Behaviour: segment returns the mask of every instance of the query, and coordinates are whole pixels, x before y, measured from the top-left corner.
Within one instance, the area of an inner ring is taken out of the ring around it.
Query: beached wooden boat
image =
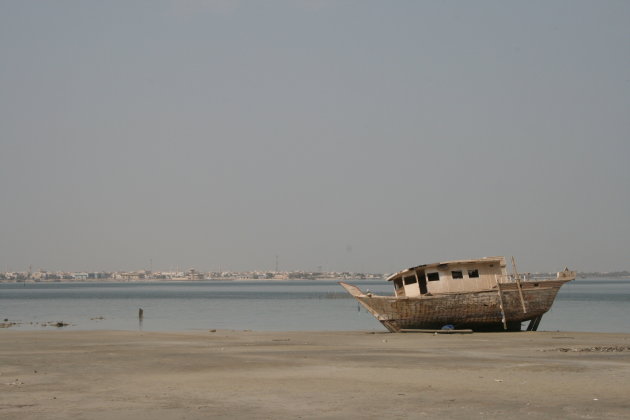
[[[362,291],[357,287],[343,282],[339,283],[391,332],[416,329],[420,330],[448,328],[461,329],[472,329],[476,331],[502,330],[519,331],[522,322],[530,321],[527,330],[536,330],[544,313],[549,310],[561,286],[576,277],[575,271],[565,270],[557,273],[555,278],[535,278],[528,274],[518,275],[513,258],[513,274],[508,273],[505,257],[487,257],[479,259],[463,260],[421,265],[404,270],[386,278],[393,283],[395,294],[391,296],[382,296]]]

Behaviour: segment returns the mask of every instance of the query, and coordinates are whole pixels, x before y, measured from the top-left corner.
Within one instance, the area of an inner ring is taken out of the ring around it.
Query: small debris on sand
[[[19,380],[20,379],[15,379],[15,381],[7,383],[5,383],[5,385],[12,386],[18,386],[18,387],[24,384],[25,383]]]
[[[589,347],[569,348],[563,347],[554,349],[540,350],[543,351],[548,351],[571,352],[619,352],[630,351],[630,346],[622,346],[619,345],[615,346],[599,346]]]
[[[39,324],[44,327],[49,326],[53,326],[59,328],[60,328],[71,325],[68,323],[66,323],[62,321],[52,321],[48,322]]]

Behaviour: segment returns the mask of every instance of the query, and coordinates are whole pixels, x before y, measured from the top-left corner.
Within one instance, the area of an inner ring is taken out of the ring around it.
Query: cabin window
[[[439,273],[437,272],[433,272],[431,273],[427,273],[427,277],[428,281],[439,281]]]
[[[407,276],[409,277],[404,277],[404,284],[407,285],[412,284],[416,282],[416,277],[414,276]]]
[[[468,277],[471,278],[477,278],[479,277],[479,273],[477,269],[470,269],[472,270],[468,270]]]
[[[461,271],[452,271],[451,274],[453,279],[462,279],[463,277],[463,272]]]

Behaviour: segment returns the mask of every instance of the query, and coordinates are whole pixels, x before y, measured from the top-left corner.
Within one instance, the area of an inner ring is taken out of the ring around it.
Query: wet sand
[[[355,332],[287,332],[205,331],[186,333],[157,333],[121,331],[24,331],[0,329],[0,418],[5,419],[214,419],[252,418],[256,419],[303,418],[459,418],[490,419],[575,418],[630,419],[630,335],[562,332],[480,333],[465,335],[401,334]]]

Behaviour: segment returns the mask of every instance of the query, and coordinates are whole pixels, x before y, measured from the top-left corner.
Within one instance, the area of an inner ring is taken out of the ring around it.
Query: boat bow
[[[357,287],[344,282],[339,282],[340,285],[353,296],[356,297],[361,296],[365,296],[365,294]]]

